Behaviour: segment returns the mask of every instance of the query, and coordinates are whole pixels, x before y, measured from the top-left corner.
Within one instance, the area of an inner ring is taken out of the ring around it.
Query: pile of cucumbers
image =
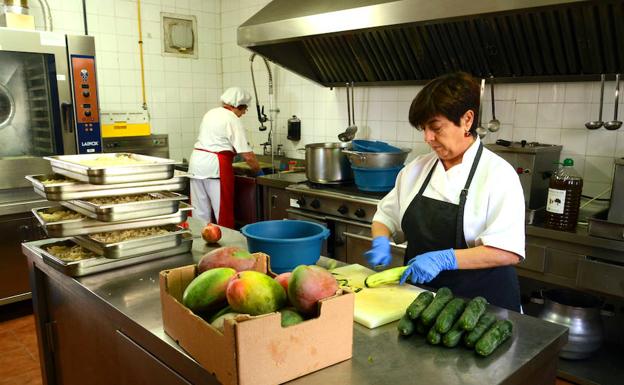
[[[446,287],[441,287],[435,295],[428,291],[422,292],[408,307],[405,314],[400,320],[397,327],[400,334],[404,336],[409,336],[415,332],[422,335],[426,335],[426,340],[433,345],[442,344],[447,347],[456,347],[463,339],[463,344],[470,349],[474,348],[477,354],[484,356],[488,356],[499,346],[512,335],[513,324],[508,320],[498,320],[494,314],[486,311],[488,301],[482,297],[475,297],[467,302],[461,298],[454,298],[452,291]]]

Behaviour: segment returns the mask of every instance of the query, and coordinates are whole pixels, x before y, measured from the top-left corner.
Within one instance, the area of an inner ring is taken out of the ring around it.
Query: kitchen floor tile
[[[0,314],[0,385],[38,385],[42,384],[34,317],[32,313],[32,305],[30,301],[21,302],[2,306]]]

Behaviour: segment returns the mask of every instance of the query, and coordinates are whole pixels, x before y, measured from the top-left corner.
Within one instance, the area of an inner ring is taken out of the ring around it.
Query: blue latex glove
[[[408,263],[408,267],[403,274],[400,280],[400,284],[404,284],[408,278],[413,283],[425,283],[430,281],[436,277],[441,271],[448,270],[458,270],[457,260],[455,254],[454,249],[447,249],[445,250],[441,250],[433,251],[421,254],[411,259]]]
[[[256,176],[264,176],[265,174],[261,168],[257,173]]]
[[[378,236],[373,239],[372,244],[372,248],[364,253],[365,258],[366,257],[369,264],[374,267],[379,265],[384,266],[388,265],[392,260],[389,237],[384,236]]]

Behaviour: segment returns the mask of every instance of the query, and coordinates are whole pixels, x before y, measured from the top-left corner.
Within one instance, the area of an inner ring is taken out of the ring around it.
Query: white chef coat
[[[247,141],[244,128],[241,119],[233,112],[223,107],[218,107],[208,111],[204,116],[201,123],[198,137],[194,147],[214,152],[227,151],[234,151],[237,153],[244,153],[253,151]],[[219,178],[219,162],[216,154],[204,151],[193,150],[189,162],[189,171],[194,177],[199,179],[208,178]]]
[[[516,254],[524,258],[525,254],[525,205],[523,191],[516,170],[502,158],[486,148],[484,148],[467,196],[464,214],[464,236],[468,247],[483,245],[499,248]],[[417,157],[403,168],[397,177],[395,186],[379,203],[373,220],[383,223],[393,233],[400,229],[403,215],[421,187],[431,169],[438,158],[434,151]],[[435,170],[423,196],[459,205],[460,192],[464,187],[480,142],[478,138],[464,154],[461,163],[446,171],[441,161],[437,162]]]

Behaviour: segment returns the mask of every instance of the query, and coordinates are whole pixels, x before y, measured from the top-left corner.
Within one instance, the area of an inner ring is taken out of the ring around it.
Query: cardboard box
[[[320,313],[318,317],[286,328],[281,328],[281,316],[278,312],[259,316],[239,316],[237,322],[225,321],[223,334],[181,304],[184,290],[196,275],[196,266],[192,265],[160,272],[160,286],[164,329],[181,347],[224,385],[250,385],[279,384],[351,358],[352,354],[354,294],[346,291],[320,302]]]

